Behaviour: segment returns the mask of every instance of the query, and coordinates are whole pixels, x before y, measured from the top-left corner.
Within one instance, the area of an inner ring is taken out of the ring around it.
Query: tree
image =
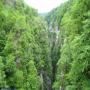
[[[4,70],[4,66],[1,55],[0,58],[0,87],[2,87],[6,86],[5,74]]]
[[[27,82],[27,87],[25,87],[29,89],[27,90],[31,89],[29,90],[39,90],[39,83],[40,85],[39,77],[37,73],[37,71],[33,61],[31,59],[28,64],[28,69]]]

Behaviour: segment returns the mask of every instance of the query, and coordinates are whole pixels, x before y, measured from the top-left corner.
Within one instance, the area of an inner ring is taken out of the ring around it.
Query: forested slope
[[[39,16],[37,12],[34,8],[30,7],[22,0],[0,0],[0,90],[4,89],[2,88],[8,88],[5,90],[15,90],[13,89],[20,90],[90,90],[90,37],[90,4],[90,0],[69,0],[58,7],[54,9],[45,16],[43,17]]]
[[[90,0],[69,0],[69,1],[63,4],[59,7],[55,9],[49,13],[46,19],[47,19],[48,23],[51,23],[52,26],[56,26],[56,22],[59,28],[60,34],[59,32],[60,40],[60,55],[57,57],[60,57],[57,64],[57,68],[56,79],[53,85],[54,90],[90,90],[90,38],[89,40],[90,34]]]
[[[50,83],[51,69],[50,49],[49,48],[48,34],[47,25],[45,21],[41,18],[38,15],[37,11],[34,9],[26,5],[23,1],[24,0],[0,0],[0,87],[3,88],[7,88],[9,87],[13,89],[13,88],[17,88],[19,90],[42,90],[45,88],[50,87],[50,84],[48,87],[48,83]],[[50,80],[47,83],[47,79]]]

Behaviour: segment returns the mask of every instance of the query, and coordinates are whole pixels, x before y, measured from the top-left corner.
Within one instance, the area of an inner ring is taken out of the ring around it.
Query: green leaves
[[[90,32],[90,16],[89,11],[90,13],[90,7],[88,5],[89,0],[70,0],[68,5],[70,5],[66,11],[61,19],[61,22],[59,22],[61,41],[62,39],[61,44],[62,42],[60,58],[57,64],[58,65],[56,77],[56,81],[54,85],[55,89],[56,90],[60,89],[60,87],[65,89],[66,90],[88,90],[90,89],[89,85],[90,77],[89,79],[90,72],[89,74],[90,68],[90,59],[89,61],[90,55],[90,38],[89,40]],[[62,7],[64,8],[64,4]],[[58,15],[62,15],[60,14],[58,13]],[[59,8],[56,9],[59,10]],[[88,81],[88,85],[87,83]],[[56,14],[57,16],[57,13]]]
[[[36,68],[33,61],[31,61],[33,60],[29,61],[28,66],[28,77],[27,75],[28,80],[27,78],[28,83],[27,87],[32,90],[39,90],[39,77],[38,77]]]
[[[51,61],[49,60],[50,54],[50,50],[48,38],[47,24],[43,19],[39,17],[36,10],[26,5],[23,0],[9,0],[11,1],[5,0],[7,1],[0,1],[0,57],[0,87],[12,87],[17,88],[20,90],[40,90],[41,84],[40,77],[39,77],[42,71],[40,70],[43,70],[43,72],[46,72],[48,77],[51,75]],[[42,79],[43,79],[47,76],[45,76],[43,74]],[[47,86],[48,85],[45,85],[43,88]],[[48,83],[44,81],[46,83],[45,84]]]
[[[5,76],[4,67],[5,67],[2,60],[2,57],[0,55],[0,87],[2,87],[6,86]]]

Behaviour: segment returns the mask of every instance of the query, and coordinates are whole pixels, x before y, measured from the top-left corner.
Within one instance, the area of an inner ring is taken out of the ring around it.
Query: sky
[[[38,13],[46,13],[57,7],[62,3],[68,0],[24,0],[28,5],[38,10]]]

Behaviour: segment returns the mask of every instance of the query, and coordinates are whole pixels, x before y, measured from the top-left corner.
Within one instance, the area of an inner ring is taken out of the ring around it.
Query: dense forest
[[[90,5],[90,0],[69,0],[51,11],[43,16],[43,15],[38,14],[37,10],[27,5],[24,1],[25,0],[0,0],[0,90],[90,90],[90,37]]]

